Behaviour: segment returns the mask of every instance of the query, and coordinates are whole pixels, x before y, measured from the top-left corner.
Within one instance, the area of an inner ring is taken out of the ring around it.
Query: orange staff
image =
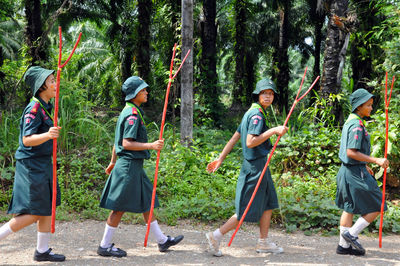
[[[272,149],[264,168],[259,178],[253,193],[247,206],[237,226],[235,231],[232,236],[229,243],[228,242],[228,246],[230,246],[236,234],[244,220],[247,213],[253,201],[259,187],[266,171],[272,156],[274,152],[281,137],[279,135]],[[304,81],[307,70],[307,68],[306,67],[299,89],[296,98],[292,106],[288,115],[287,116],[283,126],[286,126],[291,115],[297,103],[309,93],[320,77],[318,76],[306,92],[299,98],[298,98]]]
[[[392,81],[391,87],[389,95],[389,99],[388,96],[387,84],[388,80],[388,74],[386,71],[385,88],[385,112],[386,120],[385,124],[386,130],[385,143],[384,158],[387,159],[388,142],[389,120],[388,110],[391,98],[393,88],[395,80],[395,76],[393,76]],[[386,176],[387,172],[387,168],[384,168],[383,181],[382,199],[380,215],[379,236],[379,248],[382,248],[382,234],[383,218],[384,212],[385,198]]]
[[[174,78],[176,77],[189,54],[190,52],[190,48],[188,51],[181,64],[176,72],[174,76],[172,76],[173,66],[175,57],[176,49],[176,45],[178,44],[174,43],[173,53],[170,66],[169,80],[167,88],[166,93],[163,111],[162,120],[160,131],[159,140],[162,140],[163,136],[164,127],[167,108],[169,95],[171,84]],[[149,216],[147,223],[147,229],[144,242],[144,247],[148,246],[147,245],[148,237],[150,229],[150,225],[153,213],[154,207],[155,197],[156,193],[157,181],[159,162],[161,150],[158,150],[157,155],[155,173],[153,184],[152,198],[150,211]]]
[[[54,127],[57,127],[58,122],[59,96],[60,80],[61,70],[68,62],[71,58],[75,51],[80,40],[82,33],[80,33],[73,49],[66,61],[61,65],[62,49],[62,34],[61,27],[59,27],[59,50],[58,65],[56,81],[56,94],[55,99],[54,120],[53,118],[54,123]],[[56,137],[53,141],[53,183],[52,206],[51,229],[51,233],[55,233],[55,219],[56,207],[57,185],[57,140]]]

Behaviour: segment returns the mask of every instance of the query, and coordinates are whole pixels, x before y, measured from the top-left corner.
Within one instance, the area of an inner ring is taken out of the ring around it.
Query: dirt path
[[[94,221],[85,221],[81,222],[58,222],[56,228],[56,233],[52,236],[51,245],[55,251],[66,255],[67,260],[59,265],[386,265],[400,265],[400,235],[385,236],[382,249],[378,249],[378,242],[376,238],[361,236],[360,239],[367,251],[366,256],[362,257],[336,255],[335,250],[337,243],[337,237],[324,237],[319,235],[305,236],[301,231],[290,235],[276,229],[271,230],[270,237],[277,243],[284,248],[285,252],[277,255],[267,254],[259,254],[255,252],[255,245],[258,227],[251,225],[245,225],[237,235],[231,247],[226,247],[230,237],[225,237],[222,247],[223,257],[216,258],[206,251],[206,241],[203,233],[215,228],[215,226],[195,225],[182,222],[177,226],[171,227],[161,224],[162,230],[171,235],[184,234],[185,238],[181,244],[171,248],[170,252],[160,254],[153,239],[150,239],[150,243],[146,249],[142,248],[146,228],[142,225],[130,225],[122,224],[113,238],[117,246],[127,251],[128,256],[124,258],[104,258],[96,255],[96,250],[103,233],[104,222]],[[36,231],[33,225],[0,241],[0,265],[45,265],[51,263],[35,263],[32,259],[33,253],[36,246]]]

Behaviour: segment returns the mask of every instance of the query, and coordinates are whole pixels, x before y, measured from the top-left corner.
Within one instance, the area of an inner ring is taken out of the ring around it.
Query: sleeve
[[[259,114],[255,114],[251,116],[250,116],[248,124],[248,130],[247,134],[255,135],[259,135],[263,133],[263,129],[265,125],[265,121],[263,117]]]
[[[39,111],[40,107],[40,105],[39,104],[35,104],[32,108],[27,109],[24,113],[23,117],[22,130],[22,136],[28,136],[37,133],[42,122],[42,118]]]
[[[360,150],[362,145],[362,139],[365,133],[364,127],[360,124],[359,123],[355,123],[349,127],[348,130],[347,145],[347,149],[355,149]]]
[[[241,125],[239,125],[236,131],[237,132],[240,134],[241,134]]]
[[[138,115],[133,114],[126,117],[122,123],[124,123],[124,127],[123,138],[126,139],[132,139],[136,140],[137,139],[138,131],[140,123],[140,119],[138,116]]]

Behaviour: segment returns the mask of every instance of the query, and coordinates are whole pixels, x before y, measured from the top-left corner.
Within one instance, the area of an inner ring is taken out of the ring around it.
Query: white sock
[[[344,232],[349,230],[350,228],[351,227],[340,226],[340,236],[339,245],[344,248],[349,248],[350,246],[350,244],[342,237],[342,233],[344,233]]]
[[[0,240],[4,239],[5,238],[12,233],[13,233],[12,229],[10,227],[9,222],[8,222],[1,227],[0,228]]]
[[[36,248],[39,253],[43,253],[47,251],[49,248],[50,232],[37,232],[37,248]]]
[[[368,223],[363,217],[359,217],[355,224],[349,229],[349,233],[353,236],[358,237],[359,233],[371,223]]]
[[[164,244],[168,239],[162,232],[158,224],[157,219],[150,224],[150,231],[151,233],[155,238],[158,244]]]
[[[114,227],[110,226],[106,223],[105,229],[102,240],[100,244],[101,247],[104,248],[109,248],[111,245],[111,241],[114,233],[117,228],[118,227]],[[113,250],[115,249],[116,250],[114,247]]]
[[[217,229],[213,232],[213,235],[214,239],[218,241],[219,242],[222,240],[223,236],[223,235],[220,230],[219,228]]]

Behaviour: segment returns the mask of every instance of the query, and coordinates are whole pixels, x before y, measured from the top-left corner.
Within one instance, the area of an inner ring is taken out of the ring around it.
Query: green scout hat
[[[375,96],[366,90],[362,88],[359,88],[350,95],[350,97],[349,97],[352,109],[352,111],[353,113],[356,109],[358,107],[369,100],[370,98],[374,98]]]
[[[272,80],[268,79],[269,78],[265,78],[257,82],[255,90],[251,93],[254,95],[259,95],[260,92],[264,90],[270,89],[274,91],[275,94],[277,94],[276,86],[275,85]]]
[[[35,95],[39,89],[41,87],[42,87],[46,80],[48,76],[49,76],[55,72],[54,70],[50,70],[43,68],[39,66],[31,66],[26,72],[24,76],[25,83],[31,88],[33,96],[34,95]]]
[[[149,86],[143,79],[137,76],[131,76],[124,82],[122,86],[122,90],[126,96],[124,101],[128,101],[136,97],[136,96],[140,91],[141,90]]]

